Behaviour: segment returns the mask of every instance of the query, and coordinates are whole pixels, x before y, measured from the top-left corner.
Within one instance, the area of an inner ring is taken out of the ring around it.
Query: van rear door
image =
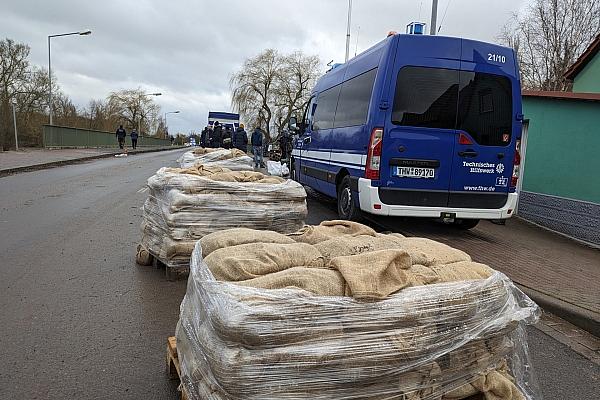
[[[384,204],[418,206],[447,206],[456,131],[455,127],[461,50],[459,39],[438,37],[417,37],[400,35],[390,85],[395,92],[392,97],[393,102],[385,119],[380,170],[380,181],[372,183],[379,186],[379,197]]]
[[[515,106],[513,102],[513,83],[518,87],[511,77],[514,69],[514,60],[510,49],[467,40],[463,40],[463,52],[459,82],[457,122],[457,142],[453,156],[453,168],[448,203],[449,207],[493,209],[503,207],[507,200],[511,179],[515,149],[515,142],[519,133],[515,126]]]

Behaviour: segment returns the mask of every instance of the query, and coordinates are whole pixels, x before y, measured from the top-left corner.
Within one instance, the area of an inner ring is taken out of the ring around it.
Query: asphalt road
[[[185,281],[170,282],[165,280],[163,270],[135,265],[135,247],[139,240],[140,208],[147,194],[143,190],[147,178],[159,167],[175,163],[180,150],[103,160],[0,178],[0,337],[0,399],[178,399],[175,384],[167,379],[164,369],[166,337],[174,333],[181,300],[185,292]],[[600,368],[534,328],[529,330],[529,346],[542,392],[546,400],[595,399],[600,391]],[[309,224],[336,217],[333,204],[309,198]]]

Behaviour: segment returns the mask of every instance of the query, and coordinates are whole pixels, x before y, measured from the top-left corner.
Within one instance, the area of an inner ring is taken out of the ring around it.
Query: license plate
[[[435,168],[408,167],[395,167],[394,175],[399,177],[418,178],[435,178]]]

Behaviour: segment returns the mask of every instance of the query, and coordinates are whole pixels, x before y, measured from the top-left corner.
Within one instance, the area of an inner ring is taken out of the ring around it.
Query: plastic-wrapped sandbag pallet
[[[185,152],[177,161],[179,162],[181,168],[189,168],[196,164],[210,165],[223,167],[234,171],[253,170],[253,159],[243,152],[237,149],[228,149],[220,148],[216,149],[208,148],[199,148],[192,151]]]
[[[305,189],[294,181],[264,175],[258,172],[244,171],[229,171],[223,168],[197,166],[192,171],[213,172],[207,176],[190,175],[178,169],[162,168],[154,175],[148,179],[149,195],[143,207],[142,238],[140,247],[167,266],[167,276],[173,268],[187,269],[192,251],[196,241],[206,235],[217,230],[238,227],[271,230],[284,233],[293,232],[301,227],[307,214]],[[254,181],[246,182],[226,181],[232,179],[231,176],[246,178]]]
[[[535,323],[539,316],[539,308],[502,273],[491,270],[488,278],[407,287],[379,301],[360,301],[352,297],[320,296],[296,288],[264,289],[217,280],[202,255],[203,243],[199,241],[192,255],[190,276],[176,332],[182,384],[190,399],[230,399],[243,400],[316,399],[353,400],[357,399],[440,400],[476,399],[513,400],[535,399],[537,391],[528,355],[525,325]],[[245,274],[264,262],[249,255],[239,262]],[[419,251],[411,250],[411,256],[419,257]],[[354,246],[352,255],[363,251]],[[226,247],[227,252],[235,253],[233,247]]]

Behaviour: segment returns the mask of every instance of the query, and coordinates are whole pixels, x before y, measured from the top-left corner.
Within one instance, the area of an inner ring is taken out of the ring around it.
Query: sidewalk
[[[497,225],[483,220],[476,228],[469,231],[463,231],[429,221],[421,221],[417,219],[393,221],[393,229],[411,236],[422,236],[446,243],[469,253],[476,260],[503,272],[522,288],[524,292],[545,309],[600,337],[600,251],[536,226],[518,218],[508,219],[505,226]]]
[[[29,170],[42,169],[60,165],[67,164],[111,156],[124,152],[117,148],[92,148],[70,149],[55,149],[25,148],[25,150],[0,152],[0,176]],[[154,152],[182,148],[177,146],[169,147],[142,147],[135,150],[127,149],[128,154],[135,154],[147,152]]]

